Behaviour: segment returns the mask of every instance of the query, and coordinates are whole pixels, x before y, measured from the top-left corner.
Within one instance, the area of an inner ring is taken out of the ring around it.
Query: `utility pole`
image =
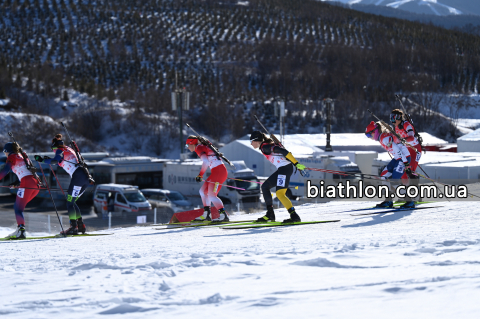
[[[331,133],[331,112],[333,111],[334,107],[334,102],[332,99],[328,98],[324,100],[324,106],[326,110],[327,121],[326,126],[325,128],[324,126],[324,134],[326,129],[327,138],[326,143],[325,151],[329,152],[333,151],[333,149],[330,143]]]
[[[180,146],[180,154],[182,154],[184,150],[185,143],[183,137],[183,110],[189,110],[190,98],[190,92],[187,92],[185,86],[181,89],[178,88],[178,74],[176,70],[175,75],[175,88],[174,93],[173,91],[171,95],[172,101],[172,110],[177,110],[177,115],[179,119]]]
[[[281,142],[283,145],[283,134],[284,136],[283,127],[283,120],[285,116],[285,100],[281,98],[277,98],[277,99],[274,103],[274,115],[279,117],[279,122],[280,134]]]

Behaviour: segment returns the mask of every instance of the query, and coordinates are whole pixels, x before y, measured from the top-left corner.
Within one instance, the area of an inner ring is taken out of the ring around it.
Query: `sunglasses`
[[[390,113],[390,121],[391,123],[395,123],[397,120],[401,120],[402,116],[399,114],[392,113],[391,115]]]

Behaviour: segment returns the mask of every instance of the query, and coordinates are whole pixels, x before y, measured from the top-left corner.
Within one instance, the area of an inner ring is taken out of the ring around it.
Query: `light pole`
[[[277,99],[274,103],[274,115],[279,117],[279,126],[280,132],[281,142],[283,145],[283,120],[285,116],[285,102],[283,98],[277,98]]]
[[[178,88],[178,75],[176,71],[175,76],[175,90],[171,93],[172,105],[172,110],[177,110],[177,115],[179,119],[180,146],[180,154],[182,154],[184,150],[183,129],[182,117],[183,117],[182,110],[189,110],[190,98],[190,92],[187,92],[185,87],[181,89]]]
[[[329,98],[325,99],[323,104],[326,109],[327,120],[326,127],[324,127],[324,134],[326,129],[327,138],[326,143],[325,151],[329,152],[333,151],[333,149],[330,143],[331,131],[331,112],[333,111],[334,107],[334,102],[332,99]]]

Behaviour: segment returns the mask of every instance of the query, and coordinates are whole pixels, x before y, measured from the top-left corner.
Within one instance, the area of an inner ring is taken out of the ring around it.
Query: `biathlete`
[[[277,197],[290,214],[290,218],[283,221],[285,223],[300,222],[301,220],[290,200],[286,195],[286,191],[288,190],[290,178],[294,171],[294,167],[300,170],[304,170],[305,166],[299,163],[289,151],[279,145],[275,144],[273,140],[269,138],[263,133],[259,131],[255,131],[250,135],[251,144],[254,149],[259,149],[262,153],[271,163],[277,167],[277,171],[273,174],[263,183],[261,187],[267,210],[266,215],[258,219],[257,222],[271,222],[275,221],[272,196],[270,192],[271,188],[275,187]]]
[[[394,136],[395,135],[390,132],[379,122],[376,123],[372,121],[367,127],[365,131],[365,135],[372,140],[378,141],[385,150],[391,154],[392,159],[380,174],[382,178],[386,179],[399,180],[406,177],[405,174],[405,170],[410,168],[411,157],[406,147],[402,144],[395,143]],[[393,201],[388,199],[377,205],[375,207],[384,208],[393,208]],[[411,204],[408,200],[404,205],[400,206],[403,208],[411,208]]]
[[[6,143],[3,151],[7,158],[5,167],[0,172],[0,180],[4,178],[11,170],[15,173],[20,181],[15,203],[14,208],[17,224],[17,230],[5,238],[26,238],[25,229],[25,221],[23,212],[28,202],[30,202],[39,192],[41,182],[33,174],[27,167],[27,160],[21,154],[19,145],[16,143]],[[19,185],[11,185],[15,187]]]
[[[410,154],[412,160],[410,164],[412,172],[415,172],[421,157],[422,147],[415,135],[415,130],[412,124],[404,119],[404,113],[398,109],[394,109],[390,115],[390,119],[391,123],[395,126],[395,132],[404,139],[406,143],[410,144],[413,147],[407,147]],[[395,143],[399,144],[402,142],[395,136],[393,136]]]
[[[48,164],[57,164],[61,167],[71,176],[71,180],[67,194],[67,208],[71,226],[60,234],[71,235],[76,235],[80,232],[85,234],[86,228],[82,218],[80,209],[76,203],[78,199],[84,192],[90,183],[89,177],[85,171],[79,167],[79,162],[74,150],[69,147],[64,145],[62,138],[62,134],[57,134],[52,140],[51,148],[55,153],[55,158],[43,157],[36,155],[34,156],[36,161]]]
[[[229,221],[228,215],[226,214],[223,203],[217,195],[221,189],[222,185],[226,180],[228,176],[227,170],[221,158],[218,158],[214,151],[206,145],[202,144],[195,135],[190,135],[187,139],[186,144],[189,150],[197,154],[203,162],[200,172],[195,178],[196,182],[203,182],[203,177],[208,167],[210,167],[211,175],[206,179],[199,192],[204,206],[204,213],[194,220],[199,221],[209,220],[216,221]],[[210,206],[212,202],[216,208],[217,208],[220,216],[216,219],[211,220],[211,215]]]

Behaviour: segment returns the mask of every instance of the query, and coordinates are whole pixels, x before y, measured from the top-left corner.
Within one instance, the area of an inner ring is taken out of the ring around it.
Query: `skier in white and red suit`
[[[203,163],[200,173],[195,179],[198,183],[203,181],[203,177],[208,167],[210,167],[211,175],[206,179],[199,192],[204,206],[204,214],[195,219],[196,220],[229,221],[228,215],[226,214],[223,203],[217,195],[221,189],[222,185],[226,180],[228,176],[227,170],[220,157],[219,159],[214,151],[206,145],[202,144],[196,136],[191,135],[187,138],[186,145],[191,152],[195,152],[202,159]],[[219,218],[211,220],[210,206],[212,202],[219,212]]]
[[[415,130],[413,126],[410,122],[404,120],[404,113],[398,109],[394,109],[390,115],[390,119],[391,123],[395,126],[395,132],[403,138],[409,144],[416,149],[406,146],[409,152],[412,159],[410,164],[412,172],[415,172],[421,157],[422,148],[420,143],[415,136]],[[394,136],[395,143],[399,144],[400,142],[398,138]]]
[[[39,193],[40,183],[28,168],[24,158],[21,154],[20,148],[17,143],[8,142],[10,143],[5,144],[3,152],[7,158],[4,168],[0,172],[0,181],[12,170],[17,176],[20,181],[19,185],[14,184],[13,182],[12,187],[19,187],[14,205],[14,209],[17,223],[17,230],[5,238],[15,239],[18,238],[22,239],[26,238],[25,229],[25,221],[23,212],[27,204]]]
[[[382,178],[396,180],[402,179],[406,181],[408,178],[405,170],[410,167],[411,157],[405,145],[395,143],[394,136],[391,132],[388,132],[386,128],[379,122],[376,123],[372,121],[367,127],[365,131],[366,136],[369,138],[379,142],[386,151],[390,153],[392,159],[389,164],[385,167],[381,174]],[[391,208],[393,207],[393,201],[388,200],[376,205],[377,207],[384,208],[384,207]],[[402,207],[409,208],[410,205],[408,200]]]

